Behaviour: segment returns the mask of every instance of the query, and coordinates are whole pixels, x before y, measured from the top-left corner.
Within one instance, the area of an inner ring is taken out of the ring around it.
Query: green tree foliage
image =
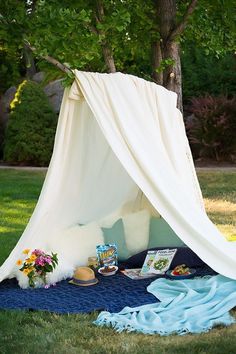
[[[62,62],[69,63],[71,67],[85,70],[104,71],[108,70],[104,62],[102,51],[102,45],[105,40],[112,53],[118,70],[127,72],[151,75],[151,47],[154,40],[161,40],[156,14],[155,1],[149,0],[102,0],[77,0],[72,2],[68,0],[63,0],[59,2],[55,0],[38,0],[34,18],[31,24],[31,35],[27,38],[36,47],[38,54],[42,56],[46,54],[52,55]],[[190,18],[186,29],[179,38],[181,42],[192,40],[197,45],[205,49],[205,54],[212,53],[219,56],[228,51],[232,51],[235,38],[233,27],[234,22],[233,11],[233,0],[201,0]],[[191,1],[176,1],[177,13],[176,23],[180,22],[190,2]],[[104,14],[102,20],[98,20],[98,3],[102,3]]]
[[[19,87],[14,99],[11,104],[11,112],[6,132],[6,136],[4,150],[4,160],[9,163],[18,164],[42,166],[47,166],[51,156],[56,126],[57,118],[50,105],[46,96],[40,87],[40,86],[32,82],[24,81]]]
[[[212,54],[219,58],[229,52],[234,52],[235,50],[236,33],[235,28],[235,0],[199,0],[196,8],[188,22],[188,26],[181,41],[192,41],[196,46],[204,49],[206,55]],[[186,6],[186,1],[178,1],[179,6]]]
[[[15,48],[16,52],[22,56],[23,41],[27,40],[34,47],[39,58],[49,55],[64,63],[68,63],[70,67],[83,70],[105,72],[109,70],[105,58],[105,48],[114,61],[116,70],[134,74],[151,79],[153,71],[164,69],[173,64],[165,58],[158,68],[153,68],[152,57],[152,46],[155,41],[161,43],[160,31],[156,9],[157,2],[166,0],[76,0],[33,0],[29,1],[7,0],[2,0],[0,4],[0,44],[7,52],[10,48]],[[219,57],[234,50],[235,37],[234,0],[202,0],[198,1],[194,12],[189,16],[186,28],[176,39],[183,45],[186,41],[204,49],[205,55],[212,54]],[[173,0],[173,5],[177,8],[176,25],[181,25],[191,0]],[[54,66],[40,62],[43,69],[55,76],[64,76]]]
[[[210,94],[216,96],[222,95],[231,96],[236,95],[236,66],[235,55],[231,53],[226,53],[223,57],[217,58],[215,55],[211,54],[206,55],[204,48],[197,47],[191,42],[185,42],[181,59],[182,61],[183,85],[183,93],[184,101],[186,104],[191,97],[201,96],[205,94]]]
[[[16,84],[20,81],[21,77],[21,64],[20,59],[16,54],[14,51],[0,50],[0,95],[6,91],[9,87]]]
[[[4,0],[0,2],[0,94],[4,92],[8,88],[12,85],[15,85],[19,83],[21,74],[24,73],[24,67],[22,59],[23,39],[28,30],[27,20],[26,15],[26,5],[24,1],[10,0]]]

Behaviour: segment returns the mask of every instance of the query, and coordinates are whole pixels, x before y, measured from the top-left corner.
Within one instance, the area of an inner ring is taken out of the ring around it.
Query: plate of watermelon
[[[196,270],[192,268],[190,268],[184,264],[182,264],[177,266],[172,270],[168,270],[166,273],[167,276],[173,279],[185,279],[193,277],[196,272]]]

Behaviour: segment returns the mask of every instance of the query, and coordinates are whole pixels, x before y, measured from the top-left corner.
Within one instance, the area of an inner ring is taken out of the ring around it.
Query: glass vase
[[[46,275],[45,276],[37,277],[35,277],[34,282],[34,288],[44,288],[46,285],[47,284]]]

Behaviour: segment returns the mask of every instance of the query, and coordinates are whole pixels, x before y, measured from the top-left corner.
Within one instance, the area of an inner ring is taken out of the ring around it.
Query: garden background
[[[234,1],[228,0],[82,0],[29,0],[1,0],[0,5],[0,158],[1,162],[0,177],[0,264],[5,260],[22,233],[33,211],[45,177],[45,171],[18,170],[18,166],[48,166],[53,146],[54,136],[64,87],[71,84],[73,77],[71,70],[75,68],[87,71],[112,72],[119,71],[135,75],[162,85],[178,93],[178,107],[183,111],[184,119],[196,165],[235,166],[236,158],[235,50],[235,34]],[[206,334],[163,337],[129,333],[116,334],[112,329],[95,327],[91,322],[97,317],[96,313],[89,315],[59,315],[45,312],[17,311],[0,311],[0,353],[84,353],[208,353],[236,353],[236,325],[225,328],[219,327]],[[197,170],[208,216],[227,237],[236,233],[236,171],[232,170]],[[11,163],[17,170],[6,168]]]
[[[0,5],[0,159],[9,164],[47,166],[50,159],[58,115],[64,87],[73,81],[72,69],[103,72],[114,72],[118,71],[139,76],[162,85],[178,93],[178,107],[183,111],[187,132],[195,160],[206,160],[236,162],[236,142],[235,135],[236,125],[235,112],[236,108],[235,93],[236,72],[235,67],[235,33],[234,2],[230,0],[194,0],[190,1],[166,0],[105,0],[77,1],[33,0],[29,1],[3,0]]]

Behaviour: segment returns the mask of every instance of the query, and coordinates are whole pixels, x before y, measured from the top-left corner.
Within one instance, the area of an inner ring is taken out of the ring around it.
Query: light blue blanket
[[[104,311],[100,313],[97,319],[94,323],[100,326],[111,326],[119,332],[124,330],[141,332],[147,334],[154,334],[167,335],[175,333],[182,335],[188,333],[197,333],[206,332],[216,325],[229,325],[236,322],[236,319],[230,315],[229,311],[236,306],[236,281],[220,275],[210,277],[181,280],[170,280],[163,278],[158,279],[154,281],[147,287],[147,291],[151,293],[162,302],[159,302],[134,308],[126,307],[118,313],[111,313]]]

